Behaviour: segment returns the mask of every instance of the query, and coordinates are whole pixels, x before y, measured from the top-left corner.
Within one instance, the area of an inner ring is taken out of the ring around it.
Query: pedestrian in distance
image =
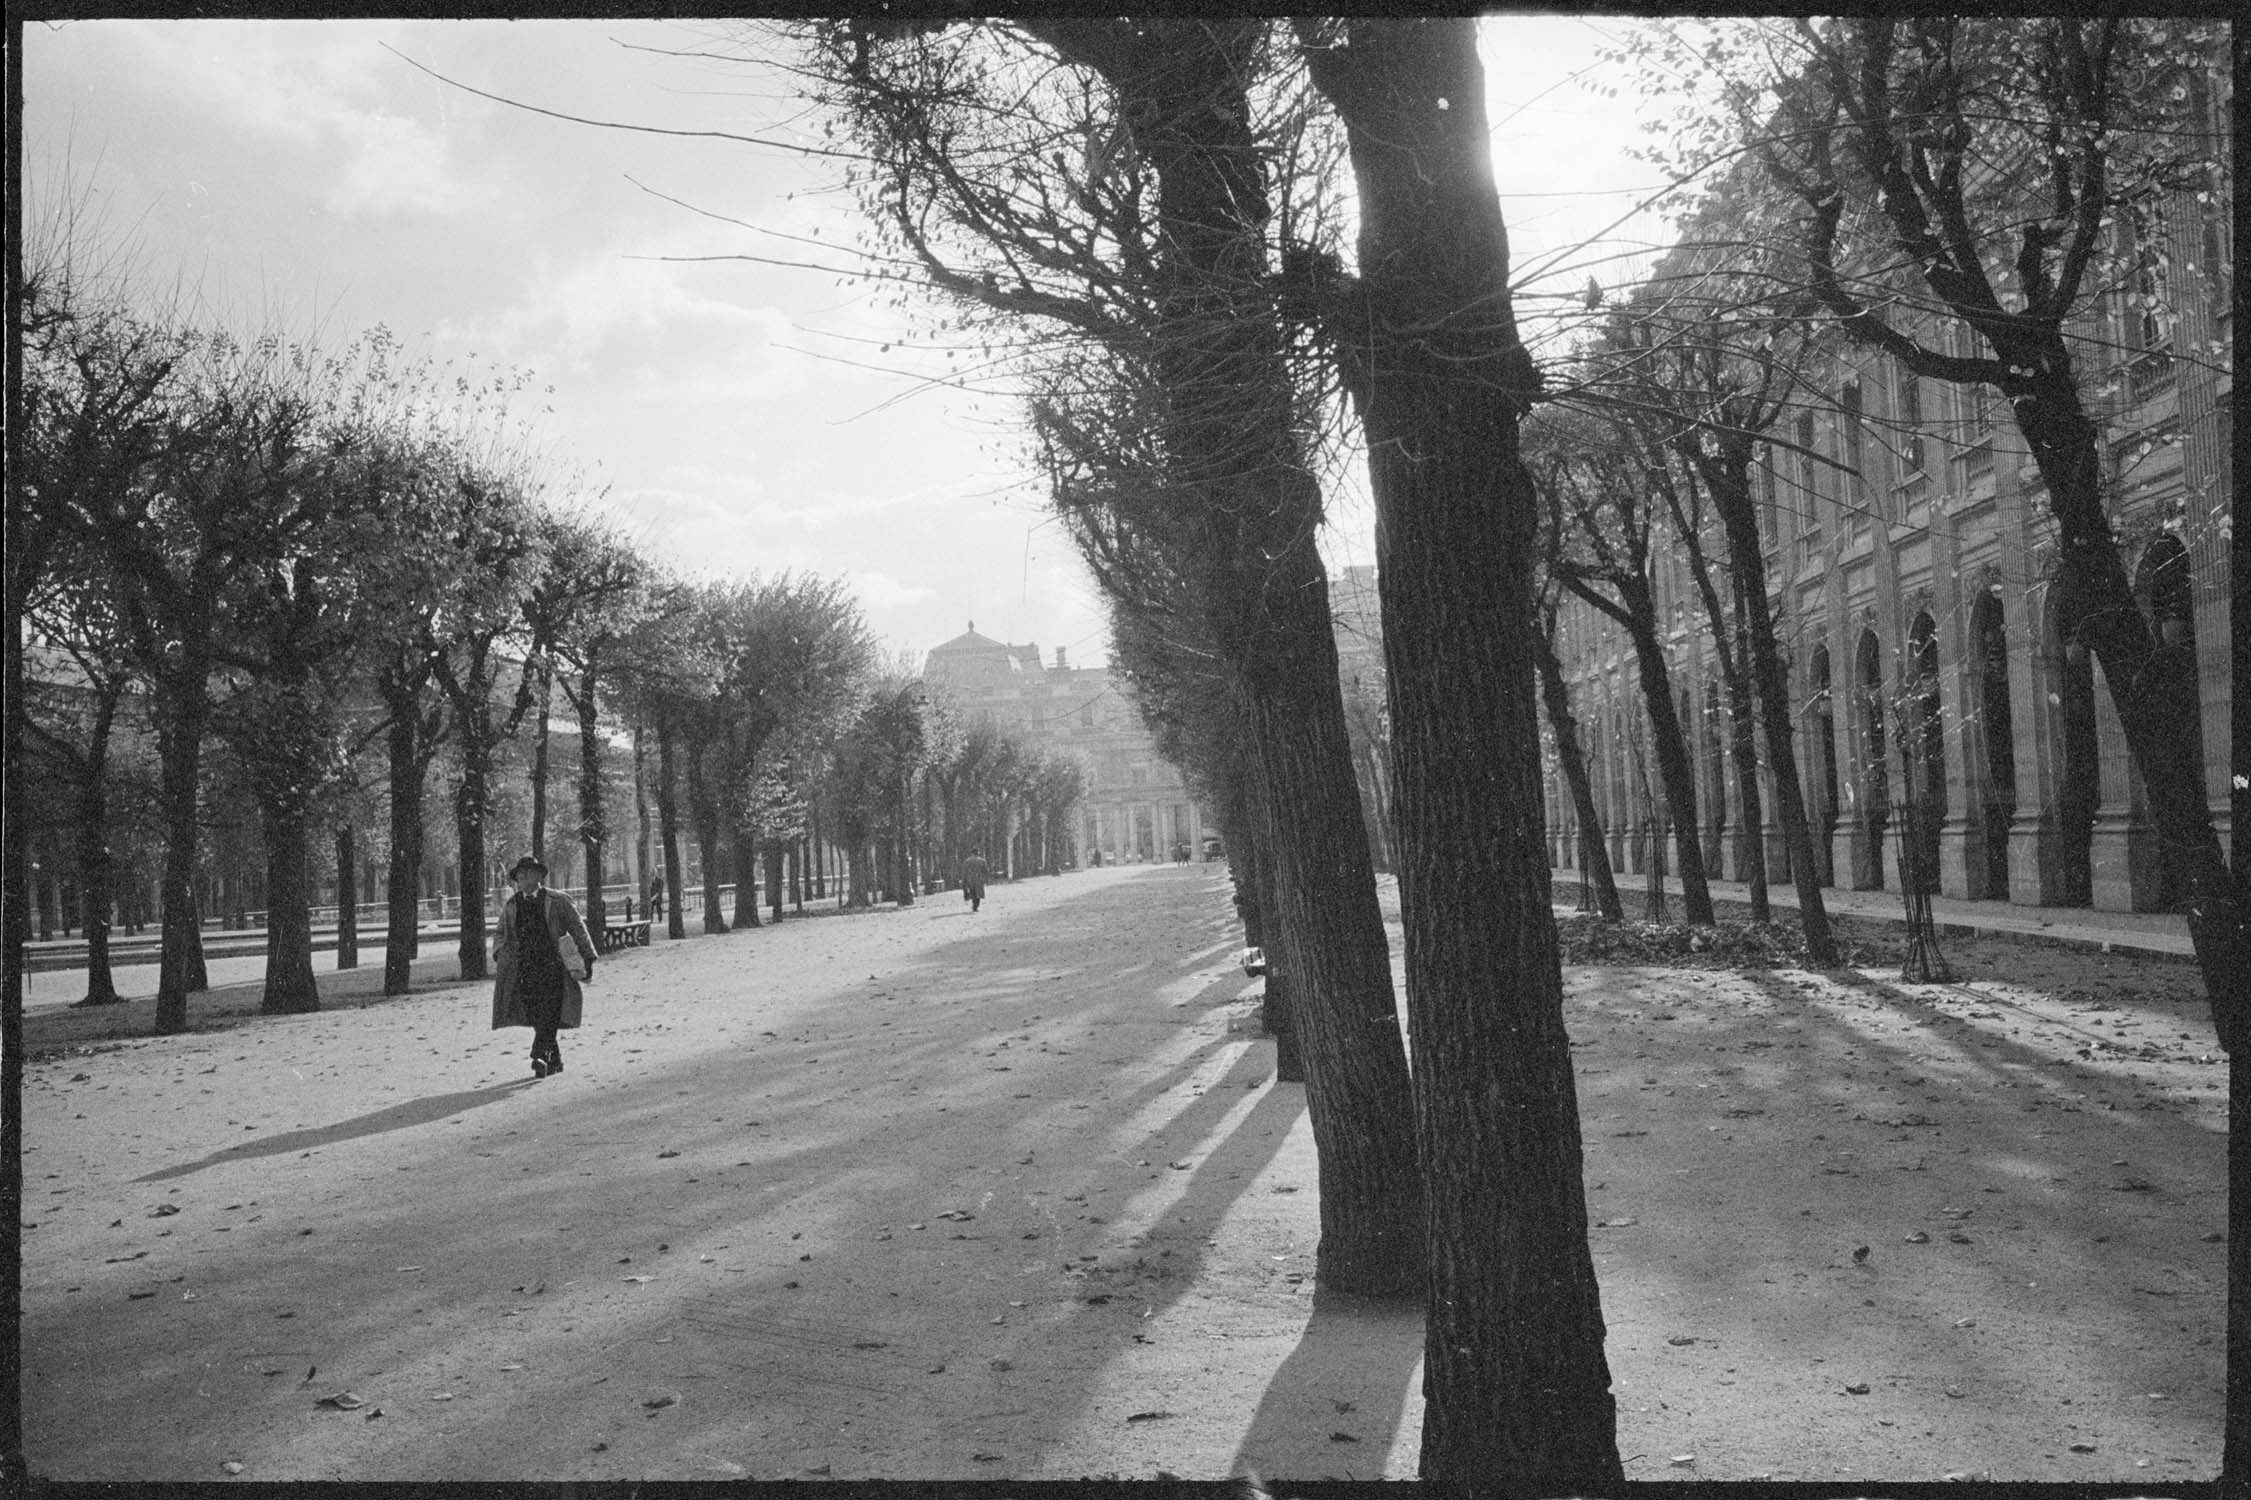
[[[597,951],[583,919],[568,898],[545,887],[546,865],[527,853],[508,872],[514,891],[502,906],[493,946],[495,977],[491,1029],[526,1025],[535,1031],[530,1054],[535,1079],[564,1071],[557,1033],[580,1026],[583,1005],[582,982],[590,982]]]
[[[652,922],[660,921],[664,918],[666,899],[665,884],[663,878],[659,877],[651,883],[648,898],[648,913]]]
[[[984,895],[988,870],[987,863],[981,855],[973,852],[964,859],[961,868],[961,877],[964,896],[971,905],[973,913],[979,910]]]

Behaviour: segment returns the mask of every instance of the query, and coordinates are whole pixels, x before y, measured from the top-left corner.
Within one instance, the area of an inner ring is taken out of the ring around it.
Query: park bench
[[[649,946],[651,941],[651,922],[645,919],[605,924],[596,933],[597,949],[605,955],[628,947]]]

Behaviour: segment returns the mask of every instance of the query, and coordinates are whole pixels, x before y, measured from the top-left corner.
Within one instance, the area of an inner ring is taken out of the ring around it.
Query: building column
[[[2155,829],[2148,820],[2141,776],[2130,755],[2099,657],[2094,664],[2096,733],[2100,752],[2102,796],[2094,815],[2091,856],[2091,905],[2102,910],[2141,912],[2160,909],[2159,849]]]

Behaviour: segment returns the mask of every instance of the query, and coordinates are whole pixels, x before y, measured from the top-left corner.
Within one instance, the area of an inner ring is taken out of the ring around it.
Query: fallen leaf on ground
[[[354,1410],[366,1405],[365,1400],[349,1390],[318,1398],[316,1405],[342,1410]]]
[[[1131,1424],[1155,1421],[1171,1418],[1177,1414],[1164,1410],[1151,1410],[1130,1414],[1125,1418],[1126,1424]]]
[[[1357,1436],[1339,1430],[1333,1431],[1329,1436],[1329,1440],[1334,1443],[1357,1443],[1361,1441]]]
[[[1843,1387],[1844,1393],[1854,1395],[1865,1395],[1870,1393],[1871,1386],[1864,1383],[1853,1383]]]

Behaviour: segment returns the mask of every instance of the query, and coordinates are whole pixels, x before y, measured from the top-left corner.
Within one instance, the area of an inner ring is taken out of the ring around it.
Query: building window
[[[2173,379],[2173,323],[2169,272],[2168,225],[2163,205],[2154,201],[2131,201],[2121,233],[2127,237],[2122,249],[2129,269],[2121,290],[2121,339],[2127,350],[2129,399],[2139,403],[2169,388]]]
[[[1809,565],[1819,557],[1822,549],[1822,505],[1818,482],[1818,464],[1815,448],[1815,419],[1811,411],[1798,415],[1795,430],[1800,495],[1798,499],[1799,516],[1798,539],[1800,568]]]
[[[1769,445],[1761,444],[1758,449],[1756,461],[1757,496],[1759,503],[1762,539],[1767,547],[1772,548],[1778,540],[1778,513],[1776,477],[1772,450]]]
[[[1904,475],[1921,474],[1925,467],[1925,450],[1922,429],[1924,418],[1919,375],[1901,365],[1897,373],[1897,419],[1902,429],[1899,448]]]

